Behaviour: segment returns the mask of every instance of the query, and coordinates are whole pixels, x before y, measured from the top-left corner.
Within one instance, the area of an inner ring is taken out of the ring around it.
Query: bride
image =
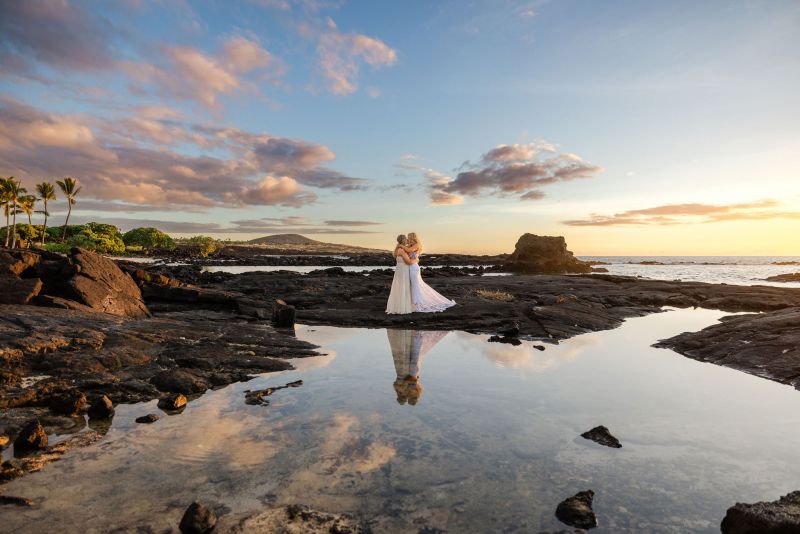
[[[413,232],[408,234],[406,243],[400,244],[399,248],[404,251],[413,262],[408,265],[410,278],[411,292],[411,296],[415,311],[420,312],[441,312],[455,305],[455,301],[448,299],[440,294],[432,288],[422,279],[419,265],[419,259],[422,249],[422,244],[420,238]]]
[[[405,235],[399,235],[397,238],[397,244],[393,254],[396,259],[396,267],[386,310],[386,314],[408,314],[414,312],[415,308],[412,301],[410,277],[409,270],[411,265],[417,264],[419,260],[410,258],[409,254],[402,248],[406,243],[407,239]]]

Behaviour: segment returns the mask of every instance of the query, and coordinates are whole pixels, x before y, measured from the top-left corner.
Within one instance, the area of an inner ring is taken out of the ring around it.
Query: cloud
[[[221,128],[169,119],[151,119],[134,115],[117,119],[47,113],[13,100],[0,97],[0,165],[3,174],[13,174],[20,178],[38,180],[44,177],[76,176],[83,184],[85,198],[146,206],[169,206],[174,209],[222,206],[239,207],[246,205],[279,205],[296,207],[314,202],[316,195],[306,187],[337,189],[347,191],[364,188],[368,181],[348,176],[323,166],[336,157],[327,147],[304,141],[248,132],[232,128]]]
[[[610,215],[593,214],[585,219],[561,221],[567,226],[610,226],[633,225],[663,225],[704,223],[743,220],[792,219],[800,219],[800,212],[791,212],[780,210],[781,203],[771,198],[752,202],[723,205],[717,205],[696,203],[674,204],[627,211]]]
[[[30,57],[52,68],[66,72],[77,71],[95,71],[107,68],[113,64],[112,36],[116,31],[109,21],[97,15],[95,10],[85,10],[65,0],[33,0],[15,1],[0,1],[0,55],[3,59],[0,66],[7,71],[23,74],[31,72],[35,69]]]
[[[340,32],[332,19],[327,20],[327,30],[320,35],[317,47],[319,69],[325,81],[329,91],[337,95],[345,95],[350,94],[358,90],[358,78],[361,64],[364,63],[374,69],[392,65],[397,61],[397,52],[379,39],[360,34]]]
[[[371,221],[364,221],[342,220],[325,220],[324,224],[331,226],[363,226],[380,225],[383,223]]]
[[[477,164],[466,163],[467,170],[459,172],[454,179],[437,182],[431,191],[431,199],[448,199],[446,195],[483,196],[488,194],[501,196],[516,195],[523,200],[538,200],[545,196],[539,188],[561,182],[593,177],[602,171],[601,167],[585,162],[580,156],[570,153],[557,154],[556,146],[543,140],[528,144],[500,145],[486,152]]]
[[[248,90],[258,94],[258,87],[247,79],[247,74],[258,74],[260,80],[275,80],[284,74],[285,69],[282,63],[256,41],[240,36],[234,36],[225,41],[219,54],[211,55],[191,46],[162,46],[160,57],[154,62],[129,61],[121,63],[122,68],[134,81],[132,88],[136,93],[148,93],[150,87],[154,87],[158,95],[179,100],[193,100],[211,108],[218,107],[218,97],[242,90]]]
[[[235,220],[230,223],[234,226],[219,230],[220,232],[235,233],[290,233],[313,234],[371,234],[376,232],[358,229],[365,226],[379,225],[383,223],[368,221],[329,220],[318,222],[302,217],[284,217],[280,218],[268,218]]]

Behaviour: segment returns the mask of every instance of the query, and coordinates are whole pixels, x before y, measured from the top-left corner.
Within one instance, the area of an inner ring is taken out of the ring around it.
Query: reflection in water
[[[427,353],[449,333],[448,331],[433,331],[388,329],[387,333],[396,371],[396,378],[394,382],[394,387],[397,397],[397,402],[402,405],[407,403],[412,406],[418,403],[422,393],[422,385],[419,378],[422,359]]]

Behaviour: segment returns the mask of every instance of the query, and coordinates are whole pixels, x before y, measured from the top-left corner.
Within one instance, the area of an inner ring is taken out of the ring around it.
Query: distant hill
[[[324,254],[372,253],[386,253],[386,250],[379,250],[343,244],[327,243],[311,239],[299,234],[277,234],[258,238],[246,242],[244,246],[257,247],[262,250],[279,253]]]
[[[277,234],[249,240],[247,243],[259,245],[265,244],[270,245],[323,245],[325,243],[311,239],[299,234]]]

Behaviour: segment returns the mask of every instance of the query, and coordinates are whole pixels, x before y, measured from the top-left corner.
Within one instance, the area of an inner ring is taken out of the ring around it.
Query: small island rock
[[[621,448],[622,446],[619,440],[611,434],[607,427],[600,425],[580,434],[584,438],[590,440],[602,445],[613,448]]]
[[[557,506],[556,513],[556,517],[565,524],[578,528],[589,529],[596,527],[597,523],[596,517],[592,509],[592,504],[594,493],[591,489],[579,492],[573,496],[566,499]]]
[[[179,525],[180,533],[187,534],[205,534],[212,531],[217,522],[217,518],[213,511],[198,502],[193,502],[187,509],[184,514]]]

